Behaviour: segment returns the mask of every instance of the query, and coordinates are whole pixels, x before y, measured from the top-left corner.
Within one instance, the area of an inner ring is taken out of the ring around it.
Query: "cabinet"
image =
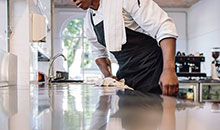
[[[220,102],[220,81],[214,80],[203,80],[195,81],[191,80],[187,80],[185,81],[179,81],[179,95],[178,93],[179,98],[189,100],[196,102]]]
[[[199,82],[195,82],[197,81],[193,82],[180,82],[179,85],[179,95],[178,93],[179,98],[188,100],[196,102],[199,102]]]
[[[206,102],[204,101],[215,102],[220,102],[220,80],[218,83],[217,80],[214,84],[213,82],[211,83],[200,83],[200,95],[199,99],[200,97],[200,102]]]

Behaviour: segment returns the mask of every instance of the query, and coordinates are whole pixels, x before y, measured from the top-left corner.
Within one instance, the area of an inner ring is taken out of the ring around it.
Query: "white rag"
[[[126,34],[124,20],[122,13],[123,9],[123,4],[124,0],[102,0],[103,7],[104,25],[105,40],[108,51],[121,51],[122,47],[122,45],[126,43],[127,42],[126,38]]]
[[[115,87],[127,89],[133,90],[134,89],[126,85],[124,80],[123,79],[119,81],[116,81],[115,79],[108,77],[106,78],[101,78],[96,81],[96,86],[109,87]]]

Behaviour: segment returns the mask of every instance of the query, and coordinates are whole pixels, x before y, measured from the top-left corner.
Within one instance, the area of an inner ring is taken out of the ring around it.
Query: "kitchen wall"
[[[5,50],[3,51],[8,51],[7,46],[7,36],[5,32],[7,28],[7,0],[0,0],[0,10],[1,8],[0,15],[0,19],[1,17],[0,22],[0,49]]]
[[[177,51],[183,51],[187,53],[185,54],[188,54],[192,53],[193,54],[197,52],[203,53],[206,58],[206,62],[202,64],[202,72],[206,72],[209,77],[211,74],[211,62],[213,59],[211,55],[211,48],[214,47],[220,47],[220,7],[219,9],[220,1],[218,0],[199,0],[201,1],[195,4],[190,8],[188,9],[165,8],[165,10],[171,18],[172,18],[176,25],[178,34],[179,34],[179,37],[177,41]]]
[[[187,28],[187,21],[188,13],[188,9],[184,8],[166,8],[164,9],[172,19],[174,22],[176,26],[177,30],[177,32],[179,36],[176,43],[177,43],[176,46],[176,51],[187,52],[188,45]]]
[[[30,51],[29,32],[29,0],[12,0],[11,3],[11,10],[10,14],[11,20],[11,27],[13,32],[11,36],[10,43],[10,52],[14,54],[18,57],[18,83],[20,86],[24,85],[28,85],[30,77],[29,78],[30,71],[29,67],[30,63]]]
[[[29,0],[11,0],[11,15],[10,13],[12,30],[13,32],[10,41],[10,50],[13,54],[17,55],[18,61],[18,85],[19,89],[23,89],[29,85],[30,77],[30,68],[29,70],[30,64],[30,52],[29,31]],[[17,129],[28,130],[30,129],[30,125],[23,126],[19,125],[25,122],[28,122],[29,120],[23,118],[24,115],[29,116],[31,115],[28,111],[30,109],[30,104],[25,100],[29,100],[30,94],[28,93],[21,93],[23,94],[17,96],[21,96],[22,97],[17,100],[18,107],[17,105],[17,110],[19,114],[17,114],[11,119],[10,120],[10,129]],[[13,119],[19,118],[22,120],[17,121]],[[19,112],[25,109],[27,111],[21,112]]]
[[[220,47],[220,0],[201,0],[201,1],[192,6],[189,10],[188,15],[189,13],[188,22],[188,30],[189,40],[188,49],[189,53],[202,52],[203,52],[206,58],[206,62],[203,64],[202,69],[203,72],[207,72],[208,75],[210,75],[211,67],[211,62],[213,59],[211,56],[211,48],[214,47]]]

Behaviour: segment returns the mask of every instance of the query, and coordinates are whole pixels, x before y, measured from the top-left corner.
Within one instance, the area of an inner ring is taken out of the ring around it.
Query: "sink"
[[[50,82],[52,83],[83,83],[83,80],[54,80],[52,81]]]
[[[83,80],[54,80],[51,82],[51,86],[52,85],[58,86],[56,85],[60,86],[73,85],[95,85],[95,83],[91,82],[86,82]]]

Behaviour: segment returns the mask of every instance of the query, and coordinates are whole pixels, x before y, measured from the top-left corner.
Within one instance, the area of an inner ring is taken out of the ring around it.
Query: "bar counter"
[[[57,85],[45,86],[32,85],[28,86],[22,86],[0,87],[0,130],[220,130],[220,111],[219,104],[210,102],[201,103],[195,102],[149,93],[145,93],[114,87],[97,87],[93,85],[79,84],[55,84]]]

